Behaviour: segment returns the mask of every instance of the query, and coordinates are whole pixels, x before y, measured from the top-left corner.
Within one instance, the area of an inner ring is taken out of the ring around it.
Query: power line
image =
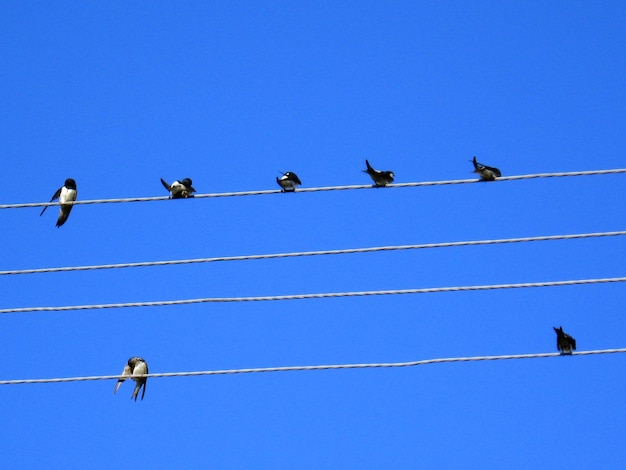
[[[235,369],[204,371],[161,373],[148,374],[135,376],[150,378],[181,377],[219,375],[277,372],[311,371],[324,370],[358,369],[377,368],[388,368],[411,367],[423,365],[447,363],[506,360],[545,358],[560,357],[561,353],[539,353],[512,355],[481,356],[467,357],[441,358],[407,362],[387,363],[371,363],[328,365],[295,366],[260,368]],[[61,378],[4,380],[0,381],[0,385],[12,385],[25,384],[79,382],[102,380],[117,380],[128,376],[112,375],[104,375],[102,376],[92,376]],[[626,353],[626,348],[610,349],[573,352],[572,356],[580,356],[610,354]]]
[[[497,181],[509,181],[542,178],[601,175],[626,173],[626,169],[611,169],[607,170],[598,170],[571,172],[545,173],[511,176],[498,178]],[[73,205],[80,205],[114,203],[147,202],[169,200],[169,196],[158,196],[156,197],[120,198],[112,199],[81,200],[73,202]],[[477,183],[482,182],[474,178],[470,179],[424,182],[418,182],[398,183],[387,185],[388,188],[417,187]],[[264,195],[279,194],[282,190],[263,190],[234,192],[199,194],[194,195],[194,199]],[[372,189],[373,185],[352,185],[306,188],[300,188],[296,192],[301,193],[365,189]],[[58,206],[60,202],[46,202],[42,203],[24,203],[0,205],[0,209],[12,209],[37,207]]]
[[[428,244],[396,245],[360,248],[283,253],[203,258],[176,260],[95,265],[29,269],[0,271],[0,275],[14,275],[82,271],[142,267],[191,264],[217,262],[274,259],[312,256],[349,254],[422,249],[455,247],[529,242],[580,239],[619,236],[626,235],[626,231],[605,232],[544,236],[502,239],[434,243]]]
[[[49,312],[139,307],[152,307],[184,305],[203,303],[227,303],[296,300],[329,298],[416,294],[448,292],[493,290],[504,289],[563,286],[578,285],[626,282],[626,277],[610,278],[557,281],[530,283],[466,286],[410,289],[350,292],[305,294],[247,297],[202,298],[178,300],[105,304],[98,304],[52,307],[32,307],[0,309],[0,314],[11,313],[40,312]]]

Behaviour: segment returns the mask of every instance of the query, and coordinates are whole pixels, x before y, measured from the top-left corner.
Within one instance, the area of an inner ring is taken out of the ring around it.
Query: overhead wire
[[[550,358],[562,356],[559,352],[552,353],[535,353],[527,354],[440,358],[406,362],[382,363],[362,363],[327,365],[292,366],[217,370],[184,372],[156,373],[132,376],[136,378],[150,378],[181,377],[261,373],[330,370],[411,367],[434,364],[466,362],[512,360],[544,358]],[[0,380],[0,385],[41,384],[50,383],[83,382],[87,381],[128,379],[131,377],[119,375],[102,375],[100,376],[90,376],[59,378],[33,379]],[[593,350],[573,352],[571,356],[583,356],[626,353],[626,348]]]
[[[626,277],[556,281],[508,284],[463,286],[388,290],[327,293],[318,293],[268,296],[244,297],[214,297],[178,300],[120,303],[98,304],[67,306],[28,307],[0,309],[0,314],[13,313],[40,312],[51,312],[140,307],[154,307],[208,303],[228,303],[296,300],[331,298],[397,295],[468,291],[478,291],[523,288],[548,287],[595,284],[626,282]]]
[[[541,178],[568,177],[626,173],[626,169],[609,169],[607,170],[596,170],[571,172],[543,173],[500,177],[495,181],[510,181]],[[151,202],[169,200],[169,196],[158,196],[156,197],[140,197],[105,199],[81,200],[74,201],[71,205],[82,205],[114,203]],[[280,189],[274,190],[260,190],[233,192],[198,194],[193,195],[193,199],[248,196],[268,195],[282,193]],[[385,186],[389,188],[416,187],[476,183],[482,182],[475,178],[470,179],[421,182],[395,183]],[[372,184],[351,185],[305,188],[299,188],[296,192],[301,193],[366,189],[373,189]],[[39,207],[58,206],[60,202],[44,202],[42,203],[27,203],[5,204],[0,205],[0,209],[13,209]]]
[[[501,239],[449,242],[422,244],[379,246],[375,247],[326,250],[265,254],[232,256],[156,261],[95,265],[42,268],[0,271],[0,275],[16,275],[97,270],[159,266],[193,264],[217,262],[242,261],[314,256],[351,254],[393,251],[439,248],[517,243],[541,241],[549,241],[621,236],[626,235],[626,231],[603,232],[528,237]]]
[[[507,284],[409,289],[351,292],[306,294],[251,297],[207,298],[166,301],[48,307],[32,307],[8,309],[0,309],[0,313],[16,313],[25,312],[83,310],[134,307],[149,307],[203,303],[272,301],[346,297],[412,294],[542,287],[625,282],[626,277]],[[164,261],[18,270],[0,271],[0,275],[27,274],[50,272],[75,271],[181,264],[310,256],[449,247],[589,238],[626,235],[626,231],[607,232],[455,242],[409,245],[379,246],[379,247],[236,256]],[[442,363],[558,357],[559,353],[442,358],[408,362],[298,366],[147,374],[148,378],[276,372],[347,369],[405,367]],[[522,175],[497,178],[501,181],[541,178],[598,175],[626,173],[625,169]],[[0,385],[68,382],[98,380],[116,380],[124,377],[118,375],[42,379],[0,380]],[[109,203],[144,202],[166,200],[170,197],[145,197],[75,201],[75,205]],[[206,198],[277,194],[281,190],[265,190],[224,193],[198,194],[195,198]],[[391,184],[387,187],[411,187],[476,183],[476,179]],[[372,185],[350,185],[299,189],[298,192],[311,192],[362,189],[369,189]],[[60,203],[0,204],[0,209],[55,206]],[[622,353],[626,352],[624,348],[574,352],[573,355],[588,355]]]

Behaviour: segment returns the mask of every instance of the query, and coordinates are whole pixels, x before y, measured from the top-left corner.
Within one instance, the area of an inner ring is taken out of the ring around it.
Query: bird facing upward
[[[557,335],[557,341],[556,339],[557,349],[564,355],[571,355],[573,350],[576,350],[576,341],[574,338],[563,331],[562,327],[558,328],[554,327],[553,328]]]

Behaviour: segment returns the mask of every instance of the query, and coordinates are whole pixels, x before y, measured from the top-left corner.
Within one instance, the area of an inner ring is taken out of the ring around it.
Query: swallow
[[[366,158],[366,163],[367,169],[362,171],[368,174],[374,182],[374,187],[383,187],[394,182],[394,175],[393,171],[383,171],[374,169],[369,163]]]
[[[571,355],[573,350],[576,350],[576,340],[568,334],[564,333],[562,327],[557,328],[553,326],[553,328],[557,335],[557,339],[556,344],[557,344],[557,348],[561,353],[563,355]]]
[[[161,178],[161,182],[164,187],[169,191],[171,195],[171,199],[187,198],[191,198],[196,190],[192,186],[192,180],[189,178],[185,178],[180,181],[174,181],[170,186],[166,181]]]
[[[59,199],[61,205],[59,215],[56,224],[57,228],[63,225],[67,220],[73,207],[72,204],[77,198],[77,189],[75,179],[69,178],[65,180],[64,185],[55,192],[50,202],[54,201],[55,199]],[[45,206],[39,215],[41,216],[49,206]]]
[[[135,382],[135,387],[131,398],[137,399],[139,392],[143,385],[143,390],[141,398],[143,400],[145,393],[147,381],[147,377],[136,377],[134,376],[148,374],[148,366],[146,361],[139,357],[131,357],[128,361],[122,373],[123,377],[119,379],[115,386],[114,393],[115,394],[122,383],[128,378],[132,378]]]
[[[473,160],[469,160],[473,163],[475,170],[472,172],[480,174],[480,181],[494,181],[497,177],[501,177],[501,173],[499,169],[485,165],[484,165],[476,161],[476,156],[474,156]]]
[[[297,186],[302,184],[300,180],[297,175],[293,172],[289,171],[285,173],[284,172],[281,178],[276,177],[276,181],[281,188],[283,192],[295,192],[296,186]]]

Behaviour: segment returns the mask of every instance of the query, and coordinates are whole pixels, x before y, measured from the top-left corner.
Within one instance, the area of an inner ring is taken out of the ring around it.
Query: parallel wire
[[[558,357],[562,354],[556,353],[538,353],[526,354],[443,358],[430,359],[417,361],[389,363],[370,363],[327,365],[295,366],[219,370],[205,371],[181,372],[147,374],[134,376],[150,378],[181,377],[240,374],[257,373],[332,370],[381,368],[388,368],[411,367],[423,365],[447,363],[486,361],[545,358]],[[102,380],[118,380],[122,378],[128,379],[128,376],[114,375],[104,375],[102,376],[93,376],[61,378],[4,380],[0,381],[0,385],[9,385],[28,384],[78,382]],[[626,348],[595,350],[573,352],[572,356],[580,356],[610,354],[626,353]]]
[[[578,234],[543,236],[516,238],[469,241],[449,242],[425,244],[380,246],[376,247],[298,252],[234,256],[175,260],[95,265],[29,269],[0,271],[0,275],[14,275],[94,270],[177,265],[217,262],[256,260],[328,255],[335,255],[405,250],[454,247],[542,241],[566,240],[618,236],[626,235],[626,231],[614,231],[610,232],[602,232]]]
[[[527,179],[576,176],[604,175],[611,174],[626,173],[626,169],[611,169],[607,170],[599,170],[553,173],[543,173],[502,177],[498,178],[497,181],[510,181]],[[71,203],[75,205],[114,203],[147,202],[169,200],[169,196],[125,198],[109,199],[81,200]],[[274,190],[264,190],[200,194],[196,194],[193,199],[227,197],[250,196],[277,194],[281,193],[280,189]],[[387,185],[388,188],[414,187],[477,183],[481,181],[474,179],[421,182],[398,183]],[[372,184],[366,185],[352,185],[306,188],[300,188],[296,191],[300,193],[365,189],[373,189]],[[0,209],[10,209],[53,206],[59,206],[60,202],[46,202],[42,203],[0,204]]]
[[[446,287],[392,290],[348,292],[284,295],[249,297],[205,298],[178,300],[105,304],[99,304],[52,307],[32,307],[0,309],[0,314],[11,313],[40,312],[49,312],[139,307],[153,307],[196,304],[201,303],[227,303],[315,299],[328,298],[416,294],[467,291],[478,291],[504,289],[563,286],[626,282],[626,277],[609,278],[557,281],[527,283]]]

